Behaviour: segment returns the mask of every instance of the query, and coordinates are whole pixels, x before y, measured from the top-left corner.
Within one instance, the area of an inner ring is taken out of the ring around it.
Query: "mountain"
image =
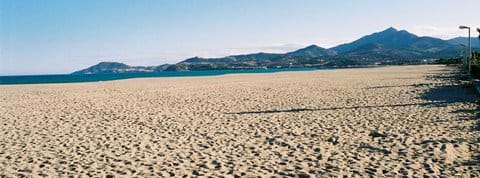
[[[339,45],[330,49],[340,54],[346,53],[363,45],[371,43],[377,43],[385,46],[392,47],[403,47],[407,44],[412,43],[414,39],[418,37],[405,31],[399,31],[392,27],[386,29],[386,30],[362,37],[359,39],[350,43]]]
[[[468,37],[456,37],[458,38],[454,38],[447,40],[448,42],[454,45],[458,45],[462,44],[466,46],[468,46]],[[480,39],[475,37],[473,37],[472,36],[471,41],[472,48],[480,48]]]
[[[285,54],[284,57],[285,58],[298,58],[296,57],[305,58],[310,58],[327,57],[336,55],[336,52],[331,50],[320,47],[316,45],[311,45],[304,48],[291,52]]]
[[[167,71],[174,71],[197,70],[201,70],[224,69],[229,69],[258,68],[258,66],[264,66],[273,63],[281,58],[284,54],[264,53],[253,53],[255,54],[235,55],[229,56],[221,58],[207,58],[195,57],[186,59],[176,64],[176,66],[168,68]]]
[[[130,66],[122,63],[114,62],[101,62],[97,64],[88,68],[71,73],[75,75],[86,74],[99,74],[120,73],[124,73],[145,72],[153,72],[162,71],[170,65],[166,64],[158,66],[151,66],[147,67],[139,66]]]
[[[410,60],[426,58],[447,58],[454,57],[458,55],[459,48],[444,40],[430,37],[420,37],[404,30],[398,30],[392,27],[386,29],[386,30],[368,35],[350,43],[343,44],[332,48],[330,50],[336,51],[338,55],[336,58],[350,58],[376,60],[376,63],[383,62],[387,60],[397,60],[401,61],[406,60]]]
[[[352,50],[342,55],[351,58],[367,58],[367,57],[372,59],[379,58],[386,59],[390,59],[395,60],[393,59],[408,58],[412,58],[416,56],[422,55],[422,53],[417,51],[398,48],[390,47],[382,44],[374,43],[368,43]]]
[[[357,40],[350,43],[344,44],[331,48],[331,50],[335,51],[339,54],[345,54],[351,52],[356,49],[363,45],[372,44],[378,44],[388,48],[403,50],[407,50],[412,52],[416,52],[418,57],[425,57],[427,56],[436,57],[436,54],[444,55],[444,51],[451,52],[452,50],[456,50],[454,46],[448,42],[437,38],[427,37],[419,37],[404,30],[399,31],[392,27],[391,27],[383,31],[371,34],[363,37]]]
[[[267,53],[253,53],[255,54],[235,55],[229,56],[221,58],[205,58],[195,57],[186,59],[180,63],[206,63],[204,62],[213,63],[239,63],[247,61],[255,61],[259,62],[269,60],[274,60],[279,58],[283,55],[281,54]]]
[[[192,70],[201,70],[224,69],[237,69],[260,68],[277,68],[290,67],[314,63],[316,64],[323,60],[336,54],[334,51],[320,47],[316,45],[311,45],[301,49],[283,54],[267,53],[258,53],[239,55],[234,55],[221,58],[203,58],[197,57],[189,58],[176,64],[176,67],[171,67],[167,70],[171,71],[175,70],[179,71]]]
[[[209,58],[195,57],[189,58],[175,64],[166,64],[158,66],[151,66],[147,67],[137,66],[129,66],[125,64],[112,62],[103,62],[89,68],[72,73],[74,74],[113,73],[138,72],[186,71],[199,70],[238,69],[267,68],[311,67],[325,67],[334,66],[338,67],[353,66],[376,65],[415,64],[429,62],[441,58],[450,58],[459,56],[461,52],[461,48],[457,43],[464,43],[465,39],[461,38],[446,40],[430,37],[421,37],[404,30],[399,30],[392,27],[385,30],[367,35],[357,40],[328,49],[323,48],[316,45],[311,45],[301,49],[283,54],[269,53],[258,53],[238,55],[234,55],[216,58]]]

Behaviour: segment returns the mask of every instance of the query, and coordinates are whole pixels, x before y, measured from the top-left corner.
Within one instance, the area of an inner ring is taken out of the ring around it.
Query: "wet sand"
[[[195,176],[229,177],[240,176],[284,177],[377,176],[381,177],[439,175],[480,176],[479,155],[480,151],[476,96],[471,86],[453,79],[455,69],[443,66],[402,66],[362,69],[348,69],[266,74],[241,74],[205,77],[133,79],[107,82],[0,86],[0,177],[16,177],[22,175],[36,177],[66,177],[70,175],[79,175],[83,177],[103,177],[110,175],[117,177],[147,177],[162,176],[166,177]]]

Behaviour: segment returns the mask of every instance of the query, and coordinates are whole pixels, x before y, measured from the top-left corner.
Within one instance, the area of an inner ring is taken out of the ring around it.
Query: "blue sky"
[[[144,0],[83,0],[79,1],[61,0],[0,0],[0,75],[41,74],[69,73],[102,61],[116,61],[134,65],[157,65],[165,63],[175,63],[185,58],[194,56],[213,57],[252,52],[282,52],[294,50],[310,44],[315,44],[325,47],[331,47],[392,26],[399,29],[404,29],[419,35],[435,36],[444,39],[466,34],[457,28],[461,24],[480,27],[478,16],[479,0],[394,0],[390,1],[380,0],[347,0],[343,1],[301,0]]]

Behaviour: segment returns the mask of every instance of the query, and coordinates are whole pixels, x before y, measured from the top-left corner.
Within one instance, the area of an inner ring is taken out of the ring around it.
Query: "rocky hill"
[[[323,48],[316,45],[311,45],[301,49],[283,54],[269,53],[258,53],[239,55],[235,55],[218,58],[209,58],[195,57],[189,58],[175,64],[165,64],[157,66],[129,66],[125,64],[113,62],[102,62],[94,66],[72,73],[76,74],[116,73],[137,72],[187,71],[196,70],[237,69],[268,68],[309,67],[338,66],[336,67],[389,64],[387,65],[404,64],[413,64],[429,62],[435,59],[456,57],[461,55],[462,47],[458,44],[465,44],[465,38],[457,38],[449,40],[444,40],[431,37],[421,37],[404,30],[398,30],[391,27],[383,31],[364,36],[357,40],[328,49]]]

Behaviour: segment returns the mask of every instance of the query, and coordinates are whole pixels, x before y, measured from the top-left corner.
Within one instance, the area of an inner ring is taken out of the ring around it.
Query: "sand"
[[[476,118],[477,98],[473,89],[464,82],[454,80],[455,70],[451,67],[430,65],[313,71],[305,72],[288,72],[268,74],[241,74],[205,77],[128,79],[116,81],[68,84],[11,85],[0,87],[0,177],[32,176],[63,177],[71,176],[94,177],[156,177],[209,176],[213,177],[288,176],[296,177],[369,176],[387,177],[398,176],[418,177],[444,175],[448,177],[457,175],[467,177],[480,176],[479,160],[480,144],[479,124]]]

